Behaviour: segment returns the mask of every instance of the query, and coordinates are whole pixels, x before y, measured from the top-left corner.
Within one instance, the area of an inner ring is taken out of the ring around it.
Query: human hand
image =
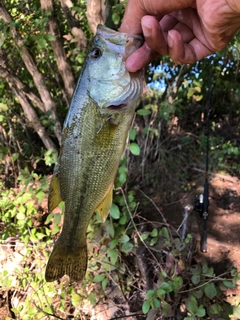
[[[126,65],[129,71],[136,71],[146,66],[158,56],[162,54],[168,55],[177,63],[193,63],[215,52],[224,48],[229,42],[233,36],[240,28],[240,0],[140,0],[129,0],[121,26],[119,31],[134,34],[138,34],[143,33],[145,41],[142,47],[135,51],[126,61]]]

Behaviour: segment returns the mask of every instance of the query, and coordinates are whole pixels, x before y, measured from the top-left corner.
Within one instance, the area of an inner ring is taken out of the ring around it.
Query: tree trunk
[[[11,27],[13,37],[16,41],[16,46],[26,67],[28,71],[31,75],[38,91],[45,108],[45,111],[50,111],[51,113],[50,118],[55,121],[54,131],[57,138],[61,145],[61,125],[57,115],[55,103],[50,94],[45,84],[45,80],[43,76],[39,71],[33,58],[28,49],[24,44],[24,42],[20,35],[17,31],[15,27]],[[0,15],[5,22],[9,24],[13,22],[12,18],[4,6],[2,2],[0,2]]]
[[[88,0],[87,5],[87,15],[89,24],[94,34],[96,33],[98,23],[99,24],[105,24],[107,17],[109,9],[108,7],[107,0]]]
[[[58,22],[54,15],[54,11],[53,4],[52,0],[40,0],[42,9],[48,12],[48,23],[47,24],[48,29],[48,33],[55,36],[55,40],[52,40],[51,43],[58,69],[64,84],[64,88],[68,99],[68,103],[69,105],[74,91],[75,85],[75,81],[72,72],[71,67],[67,60],[65,52],[63,48],[63,43],[61,38],[61,34],[58,26]],[[51,15],[49,15],[49,12],[51,12]]]
[[[47,150],[49,150],[53,149],[57,150],[57,148],[53,141],[50,138],[47,133],[45,129],[42,125],[36,113],[29,102],[25,95],[18,88],[12,87],[13,92],[15,93],[23,109],[25,115],[29,122],[28,125],[34,129],[37,133],[42,141]]]

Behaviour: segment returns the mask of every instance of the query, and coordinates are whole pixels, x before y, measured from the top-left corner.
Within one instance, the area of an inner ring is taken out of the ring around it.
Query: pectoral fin
[[[101,217],[103,221],[105,221],[110,211],[110,210],[112,203],[113,185],[112,185],[109,190],[105,197],[96,210],[99,214]]]
[[[59,204],[62,201],[60,189],[60,184],[59,179],[57,174],[53,176],[50,183],[49,193],[48,202],[48,208],[49,212],[53,211]]]

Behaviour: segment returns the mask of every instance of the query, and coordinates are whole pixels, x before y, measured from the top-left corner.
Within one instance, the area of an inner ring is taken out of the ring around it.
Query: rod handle
[[[206,253],[207,251],[207,230],[203,230],[201,237],[200,248],[201,252]]]

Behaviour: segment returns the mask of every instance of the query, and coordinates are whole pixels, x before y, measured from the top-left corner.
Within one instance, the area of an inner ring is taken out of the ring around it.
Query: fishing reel
[[[208,209],[209,204],[208,193],[208,184],[206,181],[204,188],[204,194],[197,195],[195,196],[194,209],[196,212],[200,213],[200,215],[203,219],[203,227],[200,244],[200,250],[204,253],[208,252],[207,251],[207,229]]]
[[[200,216],[205,218],[208,216],[206,216],[208,209],[207,211],[209,205],[208,194],[206,195],[206,199],[204,199],[204,194],[200,194],[195,196],[194,207],[194,211],[200,213]]]
[[[200,212],[200,216],[202,216],[204,211],[204,195],[202,194],[198,195],[195,196],[194,207],[194,211],[198,212],[199,214]]]

